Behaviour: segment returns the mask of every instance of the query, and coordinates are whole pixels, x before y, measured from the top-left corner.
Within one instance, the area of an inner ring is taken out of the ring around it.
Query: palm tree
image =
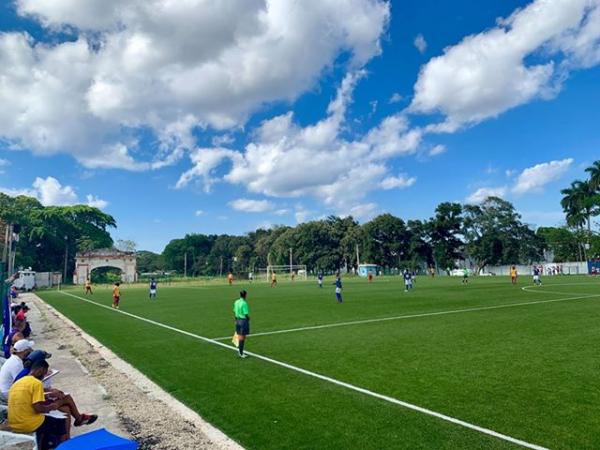
[[[598,214],[597,204],[595,200],[596,195],[594,189],[592,189],[590,182],[586,181],[577,180],[572,182],[569,188],[561,190],[562,195],[561,204],[566,215],[567,224],[581,230],[587,222],[587,236],[588,246],[591,233],[591,217]]]
[[[589,183],[590,183],[592,189],[599,193],[600,193],[600,160],[594,162],[591,166],[584,170],[589,173],[590,177]]]

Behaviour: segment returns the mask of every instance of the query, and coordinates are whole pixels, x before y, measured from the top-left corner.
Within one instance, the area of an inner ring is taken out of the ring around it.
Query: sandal
[[[80,419],[75,421],[74,426],[78,427],[79,426],[85,425],[89,425],[93,423],[97,420],[98,416],[96,415],[81,414]]]

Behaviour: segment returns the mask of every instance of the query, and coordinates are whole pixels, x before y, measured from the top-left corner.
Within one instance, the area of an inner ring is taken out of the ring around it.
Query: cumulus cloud
[[[251,114],[272,101],[291,101],[314,86],[322,73],[342,58],[352,68],[360,67],[381,52],[380,39],[389,22],[390,4],[382,0],[326,0],[300,4],[296,1],[226,0],[215,2],[192,0],[183,2],[154,0],[15,0],[18,13],[39,22],[51,38],[41,43],[26,32],[9,32],[0,34],[0,137],[10,142],[13,148],[30,150],[38,154],[68,152],[86,167],[116,167],[132,170],[159,168],[177,161],[195,144],[193,131],[211,128],[219,130],[242,126]],[[150,154],[139,146],[139,130],[152,130],[158,143]],[[65,40],[64,30],[71,36]]]
[[[405,175],[401,175],[397,177],[392,176],[388,177],[381,181],[380,186],[382,189],[387,190],[398,188],[406,188],[412,186],[416,181],[416,177],[409,177]]]
[[[36,177],[31,188],[18,189],[10,188],[0,187],[0,191],[8,195],[13,196],[24,195],[38,199],[43,206],[61,206],[78,204],[79,200],[74,188],[68,185],[64,186],[54,177],[50,176],[46,178]],[[87,195],[87,205],[102,208],[107,206],[108,202],[92,195]]]
[[[426,51],[427,47],[427,43],[423,35],[422,34],[418,34],[415,38],[413,43],[420,53],[422,54]]]
[[[204,212],[203,210],[196,210],[194,214],[197,217],[203,216]]]
[[[600,63],[600,0],[536,0],[523,9],[516,10],[509,18],[499,20],[497,26],[478,34],[465,37],[459,44],[446,48],[442,55],[431,59],[421,70],[414,89],[414,96],[409,110],[416,113],[442,113],[447,117],[444,122],[427,127],[429,132],[452,132],[465,125],[474,124],[488,118],[494,117],[509,109],[536,99],[553,97],[560,89],[561,83],[573,69],[592,66]]]
[[[429,150],[429,156],[436,156],[445,153],[447,149],[446,146],[439,144],[437,145],[436,145]]]
[[[203,181],[206,189],[219,180],[244,186],[251,192],[276,197],[290,197],[311,196],[323,202],[337,213],[344,214],[363,199],[366,194],[381,182],[388,172],[386,161],[400,156],[414,154],[421,141],[422,134],[419,129],[411,129],[405,116],[397,115],[387,117],[361,137],[351,141],[342,137],[346,112],[352,98],[352,92],[357,82],[366,74],[362,70],[346,75],[327,110],[328,115],[316,123],[302,127],[295,123],[292,111],[262,122],[254,134],[254,139],[246,147],[244,153],[224,148],[206,148],[196,149],[191,156],[194,167],[180,177],[176,187],[182,188],[197,178]],[[222,168],[224,161],[228,161],[232,164],[227,170]],[[224,175],[219,178],[219,170],[224,170]]]
[[[228,204],[235,210],[244,212],[248,212],[257,213],[270,211],[274,208],[274,204],[267,200],[257,200],[242,198],[232,201]]]
[[[396,92],[397,93],[392,94],[388,102],[389,104],[393,104],[401,102],[403,99],[402,95]]]
[[[508,189],[504,187],[491,188],[487,187],[479,188],[465,199],[467,203],[481,203],[486,199],[491,196],[498,197],[505,197],[507,193]]]
[[[517,178],[516,185],[512,188],[512,192],[516,194],[523,194],[533,192],[540,192],[545,185],[561,178],[570,167],[573,162],[573,158],[561,159],[535,165],[524,170]]]
[[[560,160],[555,160],[548,162],[535,165],[527,168],[520,172],[515,181],[514,186],[505,185],[497,187],[485,187],[477,189],[474,193],[467,197],[466,201],[470,203],[479,203],[491,196],[504,197],[510,194],[520,195],[532,193],[540,193],[546,185],[561,178],[568,170],[571,166],[574,160],[571,158]],[[506,173],[507,177],[512,177],[517,171],[511,170]]]
[[[89,193],[86,197],[87,201],[87,205],[93,207],[101,209],[103,209],[107,207],[109,203],[105,200],[99,198],[90,194]]]

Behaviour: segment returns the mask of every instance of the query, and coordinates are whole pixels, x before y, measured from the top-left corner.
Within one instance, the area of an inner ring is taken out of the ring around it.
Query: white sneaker
[[[239,357],[243,359],[243,358],[247,358],[248,356],[248,355],[244,353],[245,354],[239,354],[238,352]]]

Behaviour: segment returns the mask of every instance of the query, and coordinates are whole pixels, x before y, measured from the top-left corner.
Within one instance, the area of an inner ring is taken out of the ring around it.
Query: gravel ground
[[[70,321],[33,294],[26,294],[23,300],[34,303],[40,311],[45,328],[42,333],[45,339],[60,343],[62,348],[69,351],[89,372],[91,377],[105,389],[106,393],[103,400],[111,403],[117,413],[123,427],[140,445],[140,449],[166,450],[243,449],[239,445],[205,422],[196,414],[177,401],[131,366],[121,360],[115,355],[92,338],[84,333]]]

